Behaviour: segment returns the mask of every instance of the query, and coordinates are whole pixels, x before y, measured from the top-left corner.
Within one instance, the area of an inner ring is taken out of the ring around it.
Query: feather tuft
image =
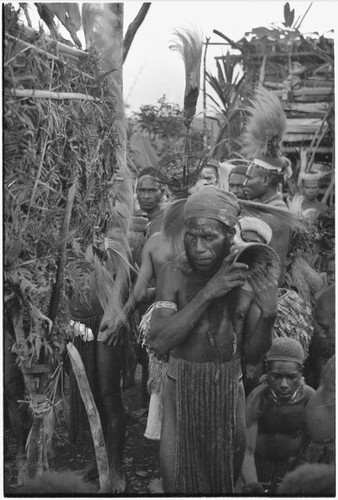
[[[181,28],[174,31],[174,38],[169,46],[170,49],[179,52],[183,60],[185,69],[185,82],[186,82],[184,98],[184,112],[186,120],[186,124],[189,126],[196,112],[196,106],[200,88],[200,75],[203,45],[203,34],[195,28],[190,30]]]
[[[164,215],[162,226],[162,231],[164,235],[165,239],[169,241],[174,254],[178,255],[182,252],[183,246],[183,239],[185,226],[184,219],[184,209],[186,198],[180,199],[170,204],[167,208]]]
[[[279,99],[271,92],[261,86],[256,89],[254,98],[251,101],[251,106],[247,109],[251,114],[246,122],[245,131],[242,136],[242,154],[249,160],[263,156],[268,156],[274,158],[281,156],[281,143],[287,127],[287,122],[285,114]]]

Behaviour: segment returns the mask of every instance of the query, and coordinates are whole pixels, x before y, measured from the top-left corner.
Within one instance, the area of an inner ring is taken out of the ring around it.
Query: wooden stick
[[[87,413],[94,445],[98,471],[99,476],[100,490],[102,492],[106,491],[109,484],[109,469],[108,460],[103,433],[100,417],[90,388],[83,363],[78,351],[70,341],[67,345],[67,349],[75,377],[77,381],[80,393]]]
[[[78,100],[84,100],[96,102],[101,102],[100,99],[92,96],[80,93],[53,92],[49,91],[30,89],[10,89],[11,94],[17,97],[34,98],[52,99],[61,100],[73,99]]]

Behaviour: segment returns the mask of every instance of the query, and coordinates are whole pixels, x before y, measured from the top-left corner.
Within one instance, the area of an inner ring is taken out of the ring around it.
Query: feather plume
[[[246,123],[245,130],[242,136],[242,154],[247,158],[251,160],[257,157],[264,156],[269,156],[275,158],[281,155],[281,143],[286,130],[287,124],[286,116],[279,100],[273,93],[261,86],[256,89],[255,95],[248,110],[251,114]]]
[[[174,31],[174,37],[177,37],[171,43],[169,47],[172,50],[178,51],[183,59],[185,70],[185,79],[184,110],[186,127],[189,127],[192,120],[196,112],[196,106],[200,88],[200,74],[203,45],[203,37],[202,33],[192,29],[190,30],[181,28]]]
[[[278,224],[283,225],[291,230],[298,231],[304,231],[306,227],[302,218],[293,213],[288,210],[257,202],[254,202],[246,200],[237,200],[243,210],[245,210],[245,214],[254,217],[260,218],[264,220],[267,224],[274,226],[277,218]]]
[[[162,226],[162,231],[165,237],[170,243],[174,255],[178,255],[182,252],[183,246],[183,238],[185,225],[184,222],[184,209],[186,198],[184,199],[180,199],[170,204],[167,208],[164,215]]]
[[[292,286],[296,287],[300,296],[306,301],[310,302],[312,296],[317,292],[323,288],[323,281],[320,275],[304,258],[300,256],[296,256],[294,263],[292,265],[291,270]]]

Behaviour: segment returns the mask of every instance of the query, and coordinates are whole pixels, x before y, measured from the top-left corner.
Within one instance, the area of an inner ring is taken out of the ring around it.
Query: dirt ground
[[[127,430],[124,459],[124,466],[127,482],[126,495],[151,495],[149,488],[150,481],[160,477],[159,466],[159,443],[145,438],[143,434],[145,430],[147,417],[147,409],[142,406],[141,387],[140,380],[141,370],[138,365],[135,384],[123,392],[123,398],[127,415]],[[75,444],[69,443],[67,428],[62,426],[55,439],[55,456],[52,470],[59,472],[70,469],[75,471],[83,469],[90,463],[95,456],[90,431],[86,431],[82,437],[78,438]],[[5,428],[5,436],[9,449],[9,456],[4,459],[4,495],[15,496],[17,472],[15,462],[15,443],[10,429]],[[94,481],[94,485],[99,488],[98,481]]]

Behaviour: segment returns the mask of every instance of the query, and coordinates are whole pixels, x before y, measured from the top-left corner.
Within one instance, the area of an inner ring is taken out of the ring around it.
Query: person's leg
[[[163,484],[163,489],[165,493],[172,493],[174,486],[175,461],[176,441],[176,383],[171,381],[166,378],[163,391],[163,415],[161,435],[160,446],[160,461]]]
[[[109,464],[111,492],[116,493],[122,493],[125,489],[126,484],[124,475],[122,471],[122,463],[124,446],[126,422],[124,408],[121,395],[120,383],[121,377],[121,353],[118,347],[109,346],[101,342],[97,342],[97,372],[101,413],[103,413],[105,424],[105,438]]]
[[[238,400],[236,414],[236,431],[235,435],[234,458],[234,484],[237,480],[241,471],[242,465],[244,458],[246,442],[246,434],[245,411],[245,396],[243,383],[241,382],[239,386]]]
[[[18,470],[18,476],[17,480],[18,486],[22,481],[22,472],[26,457],[25,444],[26,446],[27,432],[28,405],[22,403],[18,403],[18,400],[25,400],[25,386],[23,376],[21,370],[18,366],[17,361],[17,356],[11,352],[14,341],[7,331],[4,329],[4,391],[6,406],[10,424],[16,443],[16,463]]]

